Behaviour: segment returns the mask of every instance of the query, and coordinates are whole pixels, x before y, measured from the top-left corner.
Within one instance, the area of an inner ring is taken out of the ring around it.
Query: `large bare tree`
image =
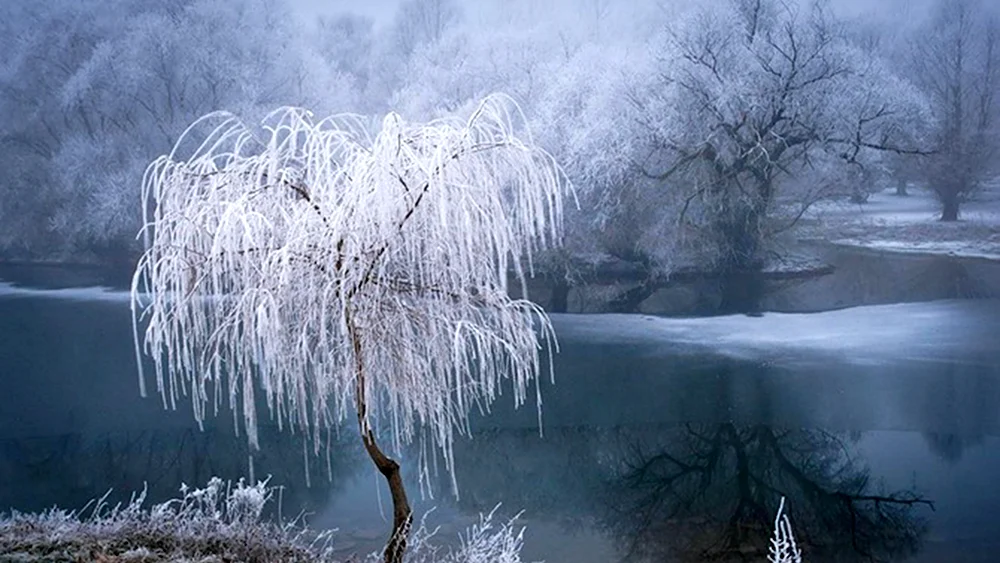
[[[995,161],[1000,154],[1000,132],[997,127],[1000,116],[1000,98],[996,95],[1000,86],[1000,21],[979,0],[939,0],[936,4],[930,21],[913,39],[913,64],[915,78],[929,94],[936,117],[936,153],[925,161],[926,174],[932,188],[942,204],[941,221],[956,221],[959,217],[960,205],[979,188],[982,182],[1000,171]]]
[[[789,226],[818,195],[807,192],[785,200],[793,208],[786,221],[775,222],[785,178],[813,167],[835,163],[855,171],[847,176],[862,178],[872,165],[872,155],[886,151],[901,153],[921,152],[906,129],[921,123],[925,108],[918,90],[895,77],[881,60],[853,44],[845,31],[822,1],[806,7],[777,0],[732,0],[700,6],[671,24],[660,54],[659,81],[645,92],[636,92],[635,102],[643,112],[652,147],[643,167],[651,180],[677,193],[681,219],[714,243],[716,266],[721,273],[758,270],[764,259],[763,244],[771,233]]]
[[[249,128],[230,116],[205,136],[197,122],[172,152],[151,164],[144,183],[146,249],[133,280],[133,308],[137,321],[146,320],[145,337],[136,332],[137,354],[142,343],[155,364],[157,386],[165,405],[175,405],[181,393],[189,393],[198,422],[227,399],[234,417],[242,414],[250,444],[257,445],[258,391],[276,422],[305,431],[318,450],[336,424],[355,417],[366,452],[389,483],[394,509],[393,530],[385,551],[386,562],[401,561],[412,517],[398,463],[379,444],[385,434],[396,453],[416,438],[420,441],[420,482],[427,483],[429,462],[437,446],[452,476],[455,433],[466,433],[470,408],[488,409],[506,380],[512,384],[514,406],[522,404],[555,340],[546,314],[533,303],[508,297],[510,272],[523,284],[533,254],[560,239],[563,191],[569,186],[549,154],[515,137],[517,110],[505,97],[489,97],[467,122],[446,120],[414,125],[391,113],[373,136],[358,118],[331,118],[317,122],[306,112],[288,109],[272,114],[260,128]],[[187,146],[197,147],[191,155],[181,156]]]

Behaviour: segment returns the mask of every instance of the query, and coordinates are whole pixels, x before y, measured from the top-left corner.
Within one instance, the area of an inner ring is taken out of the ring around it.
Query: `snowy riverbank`
[[[873,194],[865,204],[852,204],[844,202],[818,204],[810,213],[800,229],[800,237],[809,240],[823,240],[839,245],[884,251],[978,258],[1000,261],[1000,187],[982,191],[976,200],[962,204],[959,222],[940,222],[940,205],[931,192],[916,189],[907,196],[898,196],[891,190]]]

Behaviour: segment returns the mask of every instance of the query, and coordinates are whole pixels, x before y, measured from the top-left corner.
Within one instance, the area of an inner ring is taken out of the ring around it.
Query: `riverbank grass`
[[[108,494],[76,512],[55,508],[36,514],[14,512],[0,515],[0,563],[308,563],[374,563],[382,561],[382,554],[350,555],[338,553],[334,530],[319,532],[306,527],[301,518],[280,525],[262,517],[276,490],[264,481],[251,486],[241,480],[234,484],[214,477],[205,488],[181,487],[181,497],[146,507],[146,490],[132,496],[130,502],[111,506],[106,501]],[[405,563],[520,563],[525,528],[517,525],[517,516],[507,521],[495,522],[497,507],[460,535],[457,549],[444,549],[435,545],[436,529],[429,529],[424,519],[411,535]],[[801,552],[796,545],[782,498],[766,562],[771,563],[802,563]]]
[[[306,527],[301,518],[280,525],[262,517],[276,490],[265,482],[250,485],[241,480],[233,485],[214,477],[205,488],[181,487],[181,497],[147,507],[145,491],[133,495],[129,503],[110,506],[103,496],[77,512],[54,508],[35,514],[14,512],[0,515],[0,563],[229,563],[374,563],[383,559],[380,553],[354,555],[336,551],[335,530],[317,532]],[[406,563],[519,563],[524,530],[513,520],[495,523],[495,509],[460,536],[457,549],[441,549],[434,544],[435,532],[423,523],[412,533]]]
[[[331,534],[310,532],[299,520],[283,525],[271,524],[260,517],[274,490],[264,482],[249,486],[242,479],[234,485],[215,478],[204,488],[181,487],[181,497],[147,507],[145,490],[133,495],[130,503],[111,506],[106,503],[107,495],[76,512],[53,508],[38,514],[12,513],[0,516],[0,561],[21,562],[63,562],[92,561],[102,563],[196,562],[201,563],[232,561],[287,563],[333,561]]]

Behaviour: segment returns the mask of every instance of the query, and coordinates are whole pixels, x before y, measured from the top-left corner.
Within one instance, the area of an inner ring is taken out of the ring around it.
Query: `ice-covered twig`
[[[774,530],[769,551],[768,561],[771,563],[802,563],[801,551],[796,545],[788,515],[784,512],[785,506],[785,498],[782,496],[778,511],[775,519]]]

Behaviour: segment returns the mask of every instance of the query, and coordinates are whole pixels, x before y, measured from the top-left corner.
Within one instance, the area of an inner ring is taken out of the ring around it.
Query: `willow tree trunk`
[[[393,527],[383,555],[384,563],[402,563],[412,522],[412,511],[408,501],[398,463],[384,454],[377,444],[367,418],[368,405],[366,395],[366,375],[362,352],[362,342],[360,333],[353,320],[350,309],[345,310],[345,319],[352,344],[355,360],[357,418],[364,447],[378,470],[387,480],[393,504]]]
[[[564,313],[568,312],[568,298],[570,286],[564,277],[558,277],[554,283],[551,296],[547,310],[553,313]]]
[[[765,241],[764,222],[773,187],[770,182],[762,182],[757,189],[758,197],[749,202],[736,202],[737,208],[722,217],[718,230],[721,235],[723,252],[718,269],[720,284],[721,301],[716,312],[722,314],[742,313],[749,314],[758,312],[763,289],[761,271],[764,266],[763,246]]]
[[[387,480],[393,504],[393,526],[391,535],[387,542],[384,554],[384,563],[402,563],[412,522],[412,511],[409,505],[398,463],[384,454],[378,446],[370,429],[364,432],[362,437],[365,448],[378,470]]]
[[[759,269],[726,273],[721,276],[720,283],[720,301],[716,312],[723,315],[732,314],[743,314],[758,317],[761,313],[761,302],[765,294],[765,286],[763,273]]]

